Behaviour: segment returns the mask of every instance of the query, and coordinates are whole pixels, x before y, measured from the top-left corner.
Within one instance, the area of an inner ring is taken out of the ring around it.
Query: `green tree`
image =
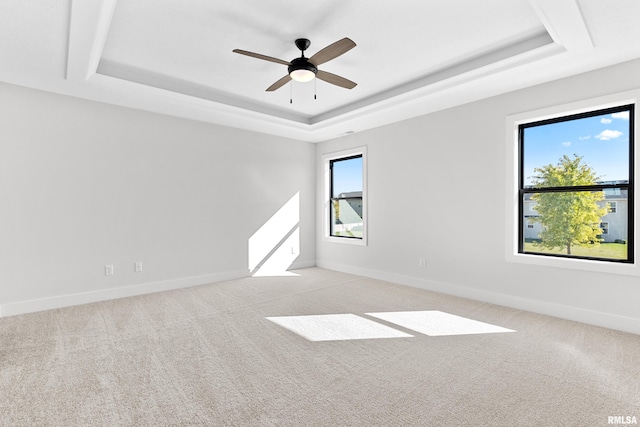
[[[607,209],[598,204],[605,199],[603,191],[556,191],[547,193],[536,193],[531,198],[537,202],[536,210],[539,215],[535,220],[541,223],[543,227],[540,237],[542,246],[549,249],[560,248],[566,248],[567,254],[571,254],[571,249],[573,245],[594,247],[599,245],[599,235],[603,234],[599,226],[601,217],[607,214]],[[534,169],[535,174],[533,181],[534,187],[559,187],[593,185],[600,179],[589,166],[582,162],[582,157],[574,155],[573,159],[565,154],[556,165],[551,164]]]

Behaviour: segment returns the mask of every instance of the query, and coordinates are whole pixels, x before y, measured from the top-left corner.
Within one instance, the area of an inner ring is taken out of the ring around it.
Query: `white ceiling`
[[[316,142],[367,129],[449,107],[640,57],[640,3],[636,0],[405,0],[398,2],[375,0],[320,0],[303,5],[292,0],[236,0],[232,2],[200,0],[2,0],[0,8],[0,80],[8,83],[176,116]],[[288,84],[273,93],[264,90],[287,73],[286,66],[232,53],[235,47],[288,61],[300,55],[293,40],[304,37],[312,41],[306,57],[346,36],[358,45],[348,52],[318,67],[359,83],[351,91],[322,81]]]

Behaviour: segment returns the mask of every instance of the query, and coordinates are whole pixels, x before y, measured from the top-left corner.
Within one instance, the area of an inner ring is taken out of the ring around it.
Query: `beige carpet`
[[[600,328],[315,268],[296,271],[300,276],[250,278],[180,290],[0,319],[0,425],[103,426],[133,425],[138,426],[185,425],[240,426],[607,426],[610,416],[635,416],[640,421],[640,336]],[[390,338],[311,341],[269,318],[324,314],[351,314],[330,319],[354,319],[377,330],[401,332]],[[365,313],[410,312],[415,311],[439,311],[517,332],[430,336]]]

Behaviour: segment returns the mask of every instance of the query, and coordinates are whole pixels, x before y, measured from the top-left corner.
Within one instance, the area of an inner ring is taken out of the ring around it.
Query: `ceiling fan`
[[[277,81],[267,88],[266,91],[275,91],[284,85],[292,79],[296,81],[303,82],[311,81],[316,77],[321,80],[340,87],[351,89],[358,84],[343,77],[318,69],[318,66],[331,60],[345,53],[357,45],[348,38],[344,38],[322,49],[309,58],[304,57],[304,52],[310,45],[310,40],[303,38],[295,39],[295,45],[301,52],[301,56],[290,61],[285,61],[272,57],[239,49],[234,49],[233,52],[244,55],[288,66],[288,74]]]

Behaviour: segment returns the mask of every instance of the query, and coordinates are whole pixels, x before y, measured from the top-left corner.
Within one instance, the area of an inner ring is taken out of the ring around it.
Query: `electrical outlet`
[[[420,258],[419,261],[419,267],[424,268],[426,268],[426,258]]]
[[[142,272],[143,268],[143,266],[142,262],[135,262],[134,271],[137,272]]]
[[[106,265],[105,268],[105,275],[114,275],[114,265]]]

